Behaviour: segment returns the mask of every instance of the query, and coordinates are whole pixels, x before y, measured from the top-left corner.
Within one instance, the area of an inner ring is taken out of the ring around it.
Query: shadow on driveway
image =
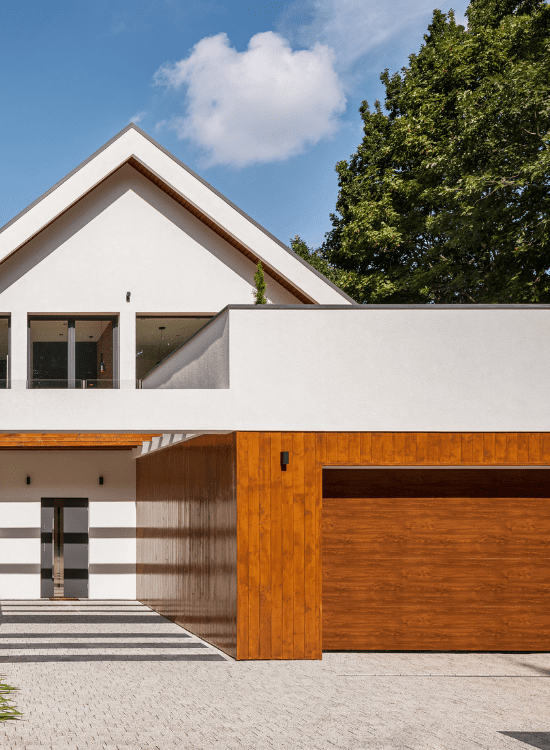
[[[550,750],[550,732],[524,732],[504,731],[499,733],[502,735],[513,738],[523,743],[532,747],[538,748],[541,750]]]

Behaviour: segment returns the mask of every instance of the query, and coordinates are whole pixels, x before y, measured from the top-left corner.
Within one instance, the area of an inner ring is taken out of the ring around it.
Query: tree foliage
[[[409,66],[391,77],[387,70],[380,77],[386,88],[385,112],[377,101],[372,112],[365,101],[360,110],[364,125],[364,139],[350,160],[338,163],[339,194],[332,229],[320,251],[308,251],[310,262],[328,275],[357,301],[377,303],[550,302],[550,132],[550,6],[543,0],[473,0],[467,10],[468,28],[456,23],[453,13],[435,12],[419,53],[409,56]]]

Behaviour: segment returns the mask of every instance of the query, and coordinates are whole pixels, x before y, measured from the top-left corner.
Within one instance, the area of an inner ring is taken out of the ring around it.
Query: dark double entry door
[[[41,510],[41,598],[88,598],[88,499],[52,499],[42,499]]]

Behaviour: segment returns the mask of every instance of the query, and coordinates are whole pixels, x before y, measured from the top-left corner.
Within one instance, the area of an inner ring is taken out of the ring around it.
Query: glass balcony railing
[[[75,379],[71,381],[68,379],[43,379],[40,378],[27,381],[27,388],[32,389],[112,389],[118,387],[118,383],[111,379]]]
[[[142,385],[140,380],[84,379],[75,379],[71,381],[68,379],[57,379],[35,378],[31,380],[7,379],[0,379],[0,391],[33,390],[130,390],[141,389]]]

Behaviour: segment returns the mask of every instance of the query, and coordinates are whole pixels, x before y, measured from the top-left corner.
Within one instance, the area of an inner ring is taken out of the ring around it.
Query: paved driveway
[[[468,750],[472,748],[550,748],[550,654],[325,654],[322,662],[234,662],[183,629],[134,602],[5,602],[0,603],[0,672],[20,688],[17,705],[25,713],[23,722],[0,725],[0,747],[17,749],[152,748],[261,750],[265,748],[311,750],[330,748],[363,749]]]

